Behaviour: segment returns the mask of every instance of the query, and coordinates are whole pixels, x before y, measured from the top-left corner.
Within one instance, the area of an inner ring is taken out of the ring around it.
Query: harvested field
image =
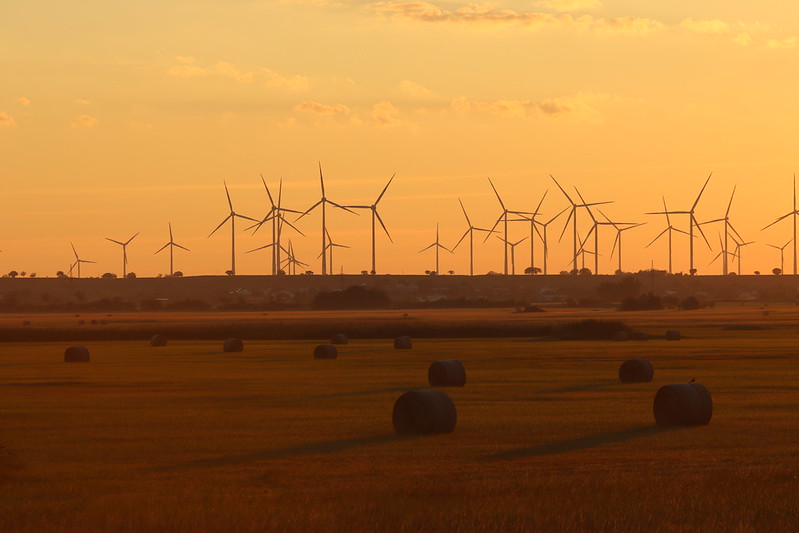
[[[154,351],[143,341],[83,341],[93,356],[89,365],[65,365],[61,342],[4,342],[0,359],[0,532],[123,531],[562,531],[796,531],[799,525],[795,496],[799,490],[799,402],[798,327],[786,324],[761,330],[724,330],[724,312],[697,321],[692,313],[683,321],[658,316],[650,326],[644,313],[604,315],[653,332],[678,327],[685,337],[676,343],[656,338],[645,342],[559,341],[531,337],[448,339],[414,338],[414,349],[397,358],[391,336],[364,340],[351,335],[346,354],[333,365],[320,365],[308,355],[320,340],[253,340],[245,336],[246,351],[219,357],[219,340],[171,340],[167,346]],[[409,437],[394,434],[391,408],[403,391],[428,388],[424,375],[431,361],[456,357],[469,369],[469,386],[447,390],[457,409],[457,426],[451,434]],[[699,380],[713,393],[713,418],[708,426],[686,428],[658,428],[651,406],[659,386]],[[643,356],[658,368],[652,383],[620,384],[616,375],[620,363]],[[753,324],[755,316],[745,315],[738,321]],[[158,317],[158,332],[170,322]]]

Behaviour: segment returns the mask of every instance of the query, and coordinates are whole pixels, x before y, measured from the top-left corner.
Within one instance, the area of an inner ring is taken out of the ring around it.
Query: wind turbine
[[[232,275],[236,275],[235,256],[235,221],[236,217],[255,222],[259,222],[259,221],[247,216],[236,213],[234,210],[226,182],[223,181],[228,203],[230,210],[229,214],[208,236],[209,238],[229,220],[231,223],[231,271]]]
[[[740,242],[736,242],[735,250],[733,253],[733,257],[737,259],[737,274],[741,276],[741,249],[744,247],[754,243],[756,241]]]
[[[606,204],[612,202],[604,202],[586,203],[577,189],[575,188],[583,204],[576,204],[555,178],[550,173],[550,176],[567,199],[571,206],[571,210],[560,236],[559,241],[563,236],[568,226],[570,219],[573,223],[573,263],[575,271],[577,269],[578,253],[578,246],[580,242],[577,230],[577,209],[581,207],[586,208],[591,214],[589,206]]]
[[[694,227],[697,228],[710,249],[710,245],[695,216],[695,209],[713,173],[711,172],[705,182],[690,209],[686,211],[671,211],[670,214],[689,214],[689,274],[694,275],[696,271],[694,268],[694,244],[693,240],[694,236]],[[647,214],[664,214],[667,212],[652,212]]]
[[[396,174],[395,172],[391,177],[373,204],[371,205],[345,206],[354,209],[369,209],[371,212],[371,252],[372,264],[371,273],[372,275],[376,274],[376,242],[375,231],[376,227],[375,223],[376,219],[380,224],[390,241],[394,243],[382,219],[377,211],[377,205],[381,200]]]
[[[170,276],[174,276],[174,272],[173,251],[175,246],[186,251],[191,251],[185,247],[174,242],[172,230],[170,221],[169,226],[169,241],[163,246],[154,253],[156,254],[168,247],[169,247],[170,251]]]
[[[263,175],[260,175],[270,203],[270,208],[264,218],[255,225],[248,229],[254,228],[253,235],[268,221],[272,221],[272,262],[271,271],[272,275],[276,275],[282,263],[280,256],[280,252],[286,250],[280,245],[283,223],[287,225],[302,235],[304,235],[301,231],[292,224],[287,221],[283,213],[287,212],[299,214],[301,212],[282,207],[282,177],[279,182],[278,201],[276,205]]]
[[[672,232],[675,231],[687,235],[689,234],[683,230],[673,227],[670,221],[669,212],[666,204],[665,197],[663,197],[664,212],[667,223],[667,227],[652,240],[646,247],[647,248],[660,238],[664,234],[668,233],[668,270],[669,274],[673,274],[672,267]]]
[[[342,244],[334,243],[328,231],[327,236],[327,241],[326,250],[323,250],[322,253],[323,254],[327,252],[329,255],[329,261],[331,275],[334,272],[333,267],[333,250],[335,247],[346,248],[350,248],[350,247]],[[319,258],[319,256],[316,257]]]
[[[548,225],[552,223],[561,215],[569,209],[569,207],[566,207],[546,222],[542,223],[537,221],[535,222],[542,227],[542,238],[544,250],[543,275],[547,275],[548,244],[547,235],[547,229]]]
[[[729,273],[728,259],[729,251],[729,231],[731,230],[739,240],[735,242],[743,242],[742,238],[729,221],[729,214],[736,189],[734,186],[724,217],[704,222],[698,225],[699,226],[712,223],[720,222],[724,222],[724,236],[722,242],[722,248],[725,252],[722,259],[723,269],[723,274],[726,275]]]
[[[76,259],[75,263],[71,266],[70,271],[76,267],[77,269],[77,276],[79,280],[81,277],[81,271],[80,267],[81,263],[85,263],[94,264],[97,262],[89,260],[84,260],[79,257],[77,252],[73,244],[71,242],[71,246]]]
[[[298,260],[297,259],[293,249],[293,243],[289,240],[288,246],[288,250],[286,251],[287,257],[285,261],[287,272],[293,275],[296,275],[296,268],[298,265],[307,267],[307,264]],[[282,267],[282,263],[280,266]]]
[[[135,234],[125,242],[118,241],[110,238],[105,239],[117,244],[122,245],[123,255],[123,279],[127,277],[127,273],[126,268],[128,260],[127,259],[126,248],[129,243],[140,233],[138,232]]]
[[[538,233],[540,239],[544,239],[535,224],[541,224],[536,220],[536,216],[540,215],[540,208],[548,192],[547,189],[536,207],[535,211],[526,216],[520,213],[516,213],[522,218],[513,221],[530,221],[530,273],[532,274],[535,267],[535,247],[534,243],[535,239],[535,234]]]
[[[485,242],[496,227],[502,220],[504,227],[504,238],[502,239],[505,244],[504,247],[504,275],[508,275],[508,215],[509,211],[505,206],[495,186],[489,177],[488,179],[491,186],[494,191],[502,209],[502,213],[493,226],[490,233],[486,236]]]
[[[506,245],[510,246],[511,264],[511,275],[515,275],[515,247],[522,242],[527,240],[528,236],[518,241],[513,243],[506,241],[500,237],[496,237],[506,243]]]
[[[708,266],[712,265],[715,261],[719,259],[719,257],[725,256],[732,253],[725,249],[721,234],[720,232],[718,236],[719,237],[720,251],[708,264]]]
[[[779,217],[774,221],[760,230],[764,230],[789,216],[792,216],[793,222],[793,235],[792,239],[793,243],[793,275],[797,276],[797,215],[799,215],[799,211],[797,211],[796,192],[796,179],[794,173],[793,180],[793,210],[784,215]]]
[[[321,237],[322,235],[321,251],[322,275],[327,275],[327,255],[324,253],[327,247],[326,204],[330,204],[335,207],[349,212],[355,214],[355,212],[348,208],[326,198],[323,176],[321,166],[319,162],[319,170],[321,189],[321,199],[309,208],[295,220],[299,220],[321,204]]]
[[[775,245],[769,244],[767,244],[767,246],[780,250],[780,251],[781,263],[780,261],[781,266],[780,269],[781,273],[784,273],[784,249],[794,240],[792,239],[787,242],[781,247]]]
[[[451,250],[440,244],[439,239],[439,225],[437,222],[436,229],[436,240],[431,244],[419,251],[418,253],[421,253],[431,248],[435,247],[435,258],[436,268],[435,273],[438,274],[440,273],[439,268],[439,249],[443,249],[453,254],[452,250]]]
[[[470,276],[473,276],[474,259],[473,252],[474,241],[473,236],[473,231],[482,231],[491,233],[494,231],[473,226],[464,207],[460,197],[458,200],[467,222],[468,228],[456,244],[452,249],[453,253],[468,234],[470,247],[469,251],[470,257]]]
[[[611,225],[616,229],[616,237],[614,241],[611,253],[611,259],[616,248],[617,243],[618,245],[618,271],[619,273],[623,272],[622,267],[622,240],[623,232],[629,230],[642,226],[647,223],[612,222],[601,210],[600,213],[607,221]],[[621,224],[627,227],[620,227]]]

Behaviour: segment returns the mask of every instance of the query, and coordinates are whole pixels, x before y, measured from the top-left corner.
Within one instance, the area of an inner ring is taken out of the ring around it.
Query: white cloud
[[[0,128],[5,127],[12,127],[17,125],[16,121],[4,111],[0,111]]]
[[[795,48],[799,44],[797,41],[797,37],[792,37],[780,39],[769,39],[765,45],[769,48],[777,48],[788,49]]]
[[[179,56],[175,58],[180,64],[167,68],[167,74],[172,77],[185,78],[221,77],[230,79],[242,84],[262,83],[271,87],[281,87],[293,90],[307,90],[311,84],[310,78],[301,75],[285,76],[265,67],[257,67],[254,71],[244,70],[232,63],[220,60],[211,65],[204,65],[198,64],[195,58]]]
[[[488,27],[518,25],[534,29],[551,27],[626,33],[648,33],[660,30],[665,27],[662,23],[652,19],[633,17],[599,18],[588,15],[575,16],[564,13],[536,12],[521,12],[508,9],[502,9],[489,5],[469,4],[450,11],[430,2],[420,1],[398,1],[386,0],[371,4],[371,9],[378,13],[397,18],[429,23],[467,24],[473,27]]]
[[[294,110],[312,113],[318,115],[324,115],[329,116],[345,114],[350,114],[350,108],[343,104],[324,104],[312,101],[307,101],[294,106]]]
[[[472,112],[486,112],[498,116],[508,118],[529,119],[539,117],[558,119],[566,119],[580,121],[598,122],[602,120],[602,114],[595,105],[611,98],[610,95],[593,93],[581,93],[573,95],[546,99],[537,101],[529,100],[514,100],[502,99],[488,102],[478,101],[471,101],[462,96],[452,100],[449,107],[455,112],[461,114]]]
[[[311,80],[307,77],[299,75],[289,76],[284,76],[266,68],[261,68],[260,71],[264,79],[264,83],[268,86],[277,87],[285,87],[294,90],[306,90],[310,88]]]
[[[534,6],[560,12],[569,12],[582,11],[596,9],[602,6],[601,2],[597,0],[539,0],[533,3]]]
[[[382,101],[373,105],[371,111],[371,118],[374,123],[379,126],[395,126],[401,123],[399,116],[400,110],[390,102],[386,101]]]
[[[91,128],[97,125],[99,121],[97,118],[87,115],[83,114],[78,116],[70,125],[74,128]]]
[[[416,98],[420,99],[429,97],[433,95],[432,91],[423,86],[422,85],[409,80],[402,80],[397,89],[393,92],[412,98]]]
[[[698,33],[713,34],[724,34],[730,31],[730,26],[728,23],[718,19],[706,20],[695,20],[690,18],[680,22],[680,27],[687,30]]]

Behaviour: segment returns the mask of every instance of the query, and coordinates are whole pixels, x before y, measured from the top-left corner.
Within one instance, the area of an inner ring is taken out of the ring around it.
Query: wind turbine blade
[[[305,236],[305,234],[290,222],[283,217],[280,217],[280,220],[291,228],[300,234],[300,235]]]
[[[361,205],[348,205],[343,207],[354,209],[371,209],[372,207],[373,206]]]
[[[170,245],[170,243],[166,243],[166,244],[157,250],[157,251],[153,253],[156,254],[160,252],[166,248]]]
[[[665,199],[665,196],[662,196],[663,205],[664,207],[664,211],[667,221],[667,226],[671,226],[671,225],[668,208],[667,207]]]
[[[611,260],[612,259],[614,255],[616,247],[621,237],[621,232],[617,230],[617,234],[613,244],[610,256]]]
[[[712,175],[712,172],[711,172],[699,193],[690,211],[693,213],[693,212],[699,201],[710,179]]]
[[[233,211],[232,201],[230,196],[228,188],[226,184],[227,183],[223,181],[224,186],[227,198],[231,212]]]
[[[325,200],[333,206],[338,208],[349,212],[353,214],[359,215],[359,214],[346,207],[336,203],[329,200]]]
[[[460,244],[465,238],[472,230],[471,228],[470,228],[466,230],[466,231],[453,247],[452,250],[454,251]]]
[[[135,237],[139,235],[140,232],[138,232],[134,235],[124,243],[126,245],[130,243]]]
[[[86,260],[80,260],[80,262],[85,263],[96,264],[96,261]]]
[[[168,223],[169,229],[169,233],[170,239],[169,239],[171,243],[173,240],[173,234],[171,224],[171,222]]]
[[[246,253],[250,253],[275,246],[272,244],[268,244],[263,246],[244,252]]]
[[[466,220],[469,227],[472,227],[472,225],[469,218],[464,206],[460,198],[458,198],[459,203],[461,207]]]
[[[736,184],[733,189],[730,199],[727,209],[725,213],[725,218],[728,218],[731,207],[735,193],[737,186]]]
[[[390,179],[376,200],[374,204],[376,206],[380,201],[384,195],[394,178],[396,174],[396,171],[391,177]]]
[[[536,207],[534,212],[533,215],[537,215],[539,214],[539,210],[542,204],[548,193],[548,189],[546,189],[545,192],[541,198],[541,199]]]
[[[740,242],[744,242],[745,241],[741,235],[739,233],[734,227],[731,223],[727,222],[727,224],[729,228],[740,241]]]
[[[319,169],[321,188],[322,196],[324,199],[325,195],[325,189],[322,171],[321,166],[321,162],[319,162]]]
[[[512,246],[515,246],[523,242],[529,238],[527,236],[512,244]]]
[[[696,226],[706,243],[709,249],[712,249],[707,238],[704,233],[701,227],[693,214],[690,214],[691,218],[693,219]]]
[[[117,244],[121,245],[125,244],[121,242],[113,239],[107,238],[105,238],[105,239]]]
[[[176,243],[171,243],[172,245],[182,249],[190,252],[190,249],[187,248],[183,246]]]
[[[314,204],[308,209],[299,216],[295,221],[296,222],[311,212],[311,211],[322,203],[322,199]]]
[[[774,221],[761,229],[761,231],[762,231],[782,220],[794,214],[794,210],[778,218]]]
[[[645,248],[647,248],[653,244],[662,236],[668,231],[669,231],[669,228],[667,227],[653,239],[650,243],[645,246]]]
[[[228,220],[228,219],[232,218],[233,215],[229,215],[207,236],[209,237],[211,236],[225,224]]]
[[[79,258],[73,243],[70,243],[74,254],[77,260]]]
[[[486,242],[492,233],[496,232],[494,231],[498,224],[503,220],[504,214],[504,212],[497,220],[493,226],[484,240],[484,242]]]
[[[375,215],[378,221],[392,244],[393,244],[393,240],[382,219],[376,209],[375,210]]]
[[[256,223],[256,224],[260,222],[259,220],[252,218],[248,216],[242,215],[237,213],[233,213],[232,217],[233,216],[247,220],[251,221]]]
[[[486,179],[488,179],[491,186],[496,195],[501,206],[504,212],[506,210],[505,206],[492,181],[490,177]]]
[[[558,187],[566,197],[569,202],[573,206],[575,205],[571,198],[566,192],[563,188],[554,177],[550,174],[551,179],[555,182]]]
[[[766,245],[775,249],[782,250],[784,249],[784,247],[780,247],[775,245],[770,244],[766,244]]]
[[[552,222],[569,209],[569,207],[566,207],[553,217],[547,221],[544,225],[545,226],[551,223]],[[567,223],[568,225],[568,220]]]
[[[438,243],[433,243],[419,251],[418,253],[421,253],[435,246]]]
[[[262,173],[260,176],[269,199],[272,208],[273,207],[274,209],[275,205],[273,199],[273,198],[263,175]]]
[[[571,210],[561,233],[560,238],[559,236],[558,242],[560,242],[565,234],[565,232],[568,228],[569,222],[571,221],[572,215],[573,217],[575,207],[573,206]]]
[[[685,231],[681,229],[671,227],[671,231],[675,231],[684,235],[690,235],[689,232]],[[669,229],[668,227],[667,229]]]

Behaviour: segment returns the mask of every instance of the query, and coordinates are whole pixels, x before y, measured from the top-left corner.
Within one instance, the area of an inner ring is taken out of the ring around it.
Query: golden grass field
[[[145,340],[85,342],[93,359],[88,363],[63,363],[64,342],[3,343],[0,353],[0,532],[281,531],[457,531],[798,531],[799,525],[799,318],[796,307],[772,308],[768,316],[754,307],[636,313],[593,311],[515,315],[509,310],[407,311],[413,320],[557,320],[569,318],[619,318],[654,335],[674,326],[687,337],[680,341],[558,341],[529,338],[415,339],[413,351],[394,351],[391,339],[351,339],[335,360],[313,360],[314,340],[247,341],[243,353],[222,354],[220,341],[178,341],[153,349]],[[414,437],[395,436],[390,419],[394,402],[406,389],[427,388],[427,368],[434,359],[462,360],[469,376],[465,388],[447,389],[458,410],[458,423],[452,434]],[[705,384],[713,395],[714,415],[708,427],[658,429],[652,414],[652,401],[659,386],[693,379]],[[654,381],[646,384],[619,384],[617,367],[629,357],[647,357],[655,367]],[[130,319],[158,326],[162,320],[237,321],[262,317],[206,313],[197,315],[131,314]],[[30,318],[32,325],[75,321],[73,316],[3,316],[0,327]],[[340,314],[298,313],[290,320],[333,320]],[[347,314],[349,320],[370,320],[384,311]],[[722,328],[735,322],[768,328],[730,331]]]

